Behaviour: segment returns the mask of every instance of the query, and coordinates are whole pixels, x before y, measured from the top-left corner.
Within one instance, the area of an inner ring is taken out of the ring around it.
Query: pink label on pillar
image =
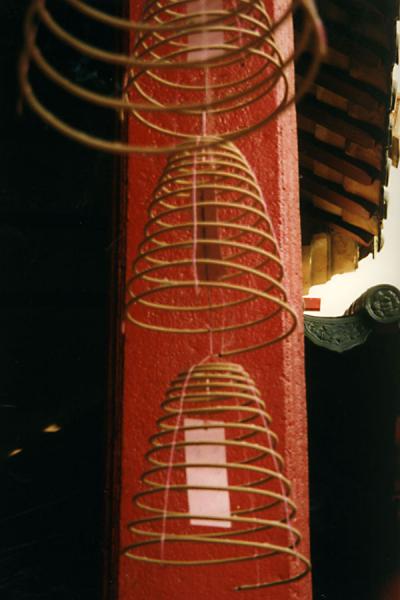
[[[225,438],[225,431],[224,427],[212,428],[207,428],[207,424],[210,425],[214,422],[197,419],[184,419],[184,427],[203,427],[185,431],[185,441],[190,442],[208,442],[204,445],[185,447],[185,458],[187,463],[194,464],[200,464],[225,465],[227,461],[226,446],[213,444],[213,442],[223,442]],[[190,521],[192,525],[208,526],[230,528],[232,523],[222,519],[231,516],[229,491],[212,490],[188,490],[189,513],[198,516],[217,517],[222,520],[203,519],[195,518]],[[223,467],[186,467],[186,474],[187,484],[195,486],[228,487],[228,476],[227,469]]]
[[[189,45],[199,47],[199,49],[189,53],[188,58],[190,60],[205,60],[221,54],[222,50],[217,48],[210,48],[210,46],[221,46],[224,42],[224,33],[221,31],[201,31],[189,35],[188,37]],[[187,10],[188,14],[195,13],[201,13],[206,11],[220,11],[223,7],[223,0],[196,0],[188,4]],[[200,48],[204,46],[204,50]]]

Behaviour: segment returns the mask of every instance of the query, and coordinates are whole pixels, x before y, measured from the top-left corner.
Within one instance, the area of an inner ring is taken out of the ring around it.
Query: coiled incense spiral
[[[309,571],[310,562],[297,550],[303,536],[291,523],[296,513],[296,504],[290,499],[291,485],[283,473],[284,461],[276,449],[278,438],[270,429],[271,420],[253,380],[240,365],[220,361],[196,365],[172,381],[162,404],[163,414],[157,421],[158,430],[149,440],[150,448],[145,455],[148,467],[141,477],[142,486],[133,499],[136,516],[128,525],[135,539],[124,551],[127,557],[146,563],[184,567],[223,565],[248,561],[268,561],[260,581],[238,582],[235,590],[251,590],[289,583],[301,578]],[[254,568],[249,568],[249,580],[254,572]]]
[[[227,356],[263,347],[278,342],[290,334],[296,326],[296,316],[288,301],[286,292],[282,283],[283,269],[267,208],[253,172],[239,150],[233,144],[224,144],[220,146],[175,154],[170,157],[153,195],[153,199],[148,208],[148,220],[132,268],[133,274],[128,284],[127,318],[136,325],[160,332],[188,334],[212,334],[220,355]]]
[[[227,139],[235,139],[265,124],[286,108],[295,98],[289,88],[286,72],[297,53],[284,57],[276,43],[274,33],[290,19],[295,8],[303,9],[303,34],[298,46],[298,53],[312,49],[313,58],[304,87],[309,86],[317,70],[322,51],[321,46],[320,24],[312,0],[294,0],[276,21],[271,20],[261,0],[144,0],[141,21],[137,22],[108,14],[92,7],[83,0],[32,0],[25,22],[25,41],[19,72],[21,92],[27,103],[46,122],[63,134],[95,149],[118,153],[142,152],[147,153],[171,152],[178,146],[189,148],[196,145],[198,136],[206,132]],[[119,139],[104,139],[101,134],[88,129],[87,121],[76,107],[76,101],[97,108],[114,111],[116,115],[132,116],[159,133],[154,145],[145,145],[132,136],[132,143]],[[96,28],[107,33],[120,35],[125,41],[120,52],[102,46],[92,35]],[[77,77],[69,63],[83,60],[93,64],[94,77]],[[103,69],[106,78],[115,77],[114,93],[102,92],[95,81]],[[72,53],[68,61],[57,60],[47,51],[49,37],[59,45],[60,55]],[[65,100],[59,104],[52,87],[66,95]]]

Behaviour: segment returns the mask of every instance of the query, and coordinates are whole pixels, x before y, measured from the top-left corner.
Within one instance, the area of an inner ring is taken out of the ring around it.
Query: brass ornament
[[[291,485],[283,473],[284,460],[277,450],[278,438],[270,429],[271,418],[254,382],[240,365],[221,362],[208,362],[195,366],[172,381],[162,404],[164,414],[157,420],[158,430],[149,440],[150,448],[145,455],[149,467],[141,476],[142,488],[132,497],[137,517],[127,525],[135,540],[123,550],[126,556],[140,562],[177,566],[209,566],[250,561],[268,561],[268,566],[251,582],[237,582],[236,591],[253,590],[296,581],[309,572],[310,562],[297,550],[303,536],[292,524],[296,514],[296,505],[290,497]],[[197,514],[190,509],[197,506]]]
[[[239,150],[232,143],[214,147],[182,152],[171,155],[155,190],[148,211],[148,220],[132,268],[133,274],[128,284],[127,318],[136,325],[159,332],[210,335],[217,353],[221,356],[227,356],[264,347],[279,341],[289,335],[296,326],[296,315],[287,300],[287,294],[282,283],[283,269],[272,226],[262,194],[251,168]]]
[[[164,0],[144,2],[142,21],[137,22],[109,15],[90,6],[83,0],[33,0],[25,20],[25,43],[20,62],[19,76],[22,95],[31,108],[45,121],[64,135],[96,149],[116,153],[140,152],[157,154],[173,152],[178,146],[188,149],[198,144],[198,137],[208,132],[231,141],[267,123],[288,107],[312,83],[324,50],[322,29],[312,0],[294,0],[276,21],[272,21],[265,9],[263,0],[209,0],[199,9],[199,0]],[[149,145],[126,143],[123,139],[107,140],[85,131],[84,126],[67,123],[55,108],[46,106],[30,77],[32,65],[48,80],[71,97],[94,106],[112,110],[123,117],[132,115],[164,136],[166,140]],[[43,28],[67,48],[101,65],[110,65],[125,75],[120,95],[107,95],[76,82],[53,63],[38,40],[38,28]],[[59,21],[52,10],[60,2],[76,13],[76,19],[106,27],[128,36],[127,45],[132,48],[131,52],[112,52],[88,42],[69,31],[67,25]],[[304,12],[304,25],[296,53],[283,57],[274,39],[276,30],[288,20],[297,7]],[[296,97],[289,89],[286,70],[295,58],[311,48],[313,56],[310,68]],[[264,98],[273,94],[279,98],[266,103]],[[206,114],[208,131],[203,128]],[[175,116],[172,125],[169,115]]]

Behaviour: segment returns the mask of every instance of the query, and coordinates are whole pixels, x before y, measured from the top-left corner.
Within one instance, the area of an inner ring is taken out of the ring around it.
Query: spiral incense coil
[[[244,4],[234,17],[230,16],[227,20],[197,33],[187,33],[187,28],[173,32],[147,32],[139,35],[134,46],[134,55],[146,61],[149,66],[133,68],[129,71],[125,87],[127,96],[132,102],[147,101],[152,107],[132,112],[138,120],[161,133],[177,138],[182,148],[187,149],[204,142],[197,137],[206,133],[227,140],[232,140],[249,133],[268,122],[289,106],[294,98],[290,90],[286,71],[294,56],[284,57],[274,37],[274,32],[292,13],[288,9],[278,23],[273,22],[266,11],[263,0],[259,0],[250,7]],[[163,12],[154,12],[153,1],[147,1],[144,10],[144,20],[159,23],[164,22]],[[202,5],[209,6],[211,11],[223,8],[223,0],[211,0],[207,3],[200,0],[188,4],[187,10],[200,10]],[[299,47],[307,46],[310,30],[306,27]],[[175,65],[175,69],[164,69],[158,66],[167,60]],[[165,109],[177,116],[173,119],[157,114]],[[191,65],[190,71],[181,67]]]
[[[276,21],[272,21],[265,10],[263,0],[144,0],[142,20],[137,22],[109,15],[90,6],[83,0],[33,0],[25,21],[25,46],[21,57],[19,73],[22,93],[29,106],[48,123],[65,135],[94,148],[117,153],[141,152],[148,153],[173,152],[178,145],[186,149],[195,146],[197,137],[205,132],[231,139],[241,136],[268,122],[296,99],[289,90],[286,69],[297,56],[283,57],[274,39],[275,31],[289,19],[296,8],[301,8],[305,16],[297,53],[308,51],[313,43],[313,59],[303,87],[308,88],[316,73],[323,50],[321,26],[312,0],[294,0]],[[161,134],[162,139],[150,146],[105,139],[85,130],[85,126],[70,124],[36,94],[37,81],[31,77],[32,66],[46,79],[71,97],[71,101],[79,100],[92,106],[115,111],[119,116],[132,115]],[[97,71],[114,69],[114,76],[126,72],[118,94],[100,93],[92,81],[85,85],[50,57],[40,35],[41,31],[77,57],[76,61],[83,59],[92,61]],[[128,37],[125,45],[133,48],[130,53],[111,51],[84,39],[84,34],[69,30],[72,23],[78,23],[83,31],[101,27]]]
[[[251,590],[289,583],[299,579],[309,571],[310,563],[297,549],[302,539],[300,532],[291,525],[296,513],[296,504],[290,499],[291,485],[283,473],[284,461],[276,449],[278,438],[269,428],[271,420],[254,382],[242,367],[233,363],[210,362],[196,365],[172,381],[162,405],[164,412],[157,422],[158,432],[150,438],[150,448],[145,455],[149,468],[141,475],[142,489],[135,494],[133,501],[137,517],[127,525],[135,539],[124,551],[127,556],[138,561],[162,565],[187,566],[223,565],[233,563],[268,559],[268,580],[238,583],[235,590]]]
[[[274,235],[263,197],[254,175],[244,157],[234,145],[229,143],[213,148],[203,148],[195,152],[180,152],[170,157],[154,193],[148,211],[148,219],[133,267],[133,275],[128,284],[129,299],[126,314],[130,321],[145,328],[162,332],[211,335],[222,357],[260,348],[281,340],[292,332],[296,324],[296,316],[287,301],[286,292],[282,284],[283,270]],[[237,331],[241,346],[235,342]]]

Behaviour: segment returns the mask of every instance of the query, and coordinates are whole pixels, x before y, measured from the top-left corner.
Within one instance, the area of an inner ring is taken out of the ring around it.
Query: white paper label
[[[224,427],[212,428],[206,428],[207,424],[211,425],[214,422],[187,418],[184,422],[185,427],[202,426],[202,428],[185,431],[185,441],[190,442],[207,442],[207,445],[191,446],[185,446],[185,458],[187,463],[194,464],[203,464],[208,463],[225,465],[227,461],[226,446],[213,444],[213,442],[223,442],[225,438],[225,431]],[[231,516],[229,491],[219,490],[188,490],[188,501],[190,514],[217,517],[222,520],[191,519],[190,524],[195,525],[230,528],[232,523],[221,519]],[[227,469],[223,467],[186,467],[186,474],[187,484],[199,486],[203,485],[219,487],[228,487],[228,476]]]
[[[188,60],[205,60],[219,55],[222,51],[218,48],[214,49],[210,49],[209,46],[221,46],[224,42],[224,33],[221,31],[199,31],[188,36],[189,45],[199,47],[200,49],[190,52],[188,56]],[[197,0],[188,4],[188,14],[205,12],[206,10],[221,10],[223,6],[222,0]]]

